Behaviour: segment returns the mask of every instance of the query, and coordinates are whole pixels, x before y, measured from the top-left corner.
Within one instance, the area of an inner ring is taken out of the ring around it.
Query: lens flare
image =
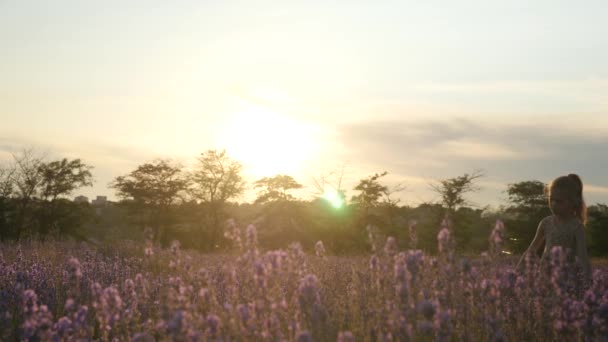
[[[341,208],[344,204],[344,199],[341,193],[334,189],[330,189],[325,191],[322,197],[327,201],[329,202],[331,206],[337,209]]]

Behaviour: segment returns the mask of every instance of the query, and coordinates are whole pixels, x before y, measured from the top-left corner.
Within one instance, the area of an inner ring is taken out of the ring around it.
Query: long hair
[[[547,190],[550,191],[556,188],[566,191],[569,195],[575,206],[575,212],[576,216],[580,219],[583,224],[587,224],[587,208],[583,196],[583,184],[581,178],[576,174],[569,174],[567,175],[558,177],[551,182]]]

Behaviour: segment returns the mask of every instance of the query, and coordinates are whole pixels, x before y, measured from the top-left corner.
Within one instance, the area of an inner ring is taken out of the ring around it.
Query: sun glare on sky
[[[341,208],[344,204],[344,199],[338,191],[334,189],[329,189],[324,192],[323,197],[333,207],[337,209]]]
[[[254,177],[263,177],[281,174],[296,175],[301,174],[308,160],[314,156],[320,144],[313,127],[269,108],[249,103],[242,105],[240,109],[227,120],[218,138],[220,146],[224,146],[229,155],[243,164],[246,173]]]

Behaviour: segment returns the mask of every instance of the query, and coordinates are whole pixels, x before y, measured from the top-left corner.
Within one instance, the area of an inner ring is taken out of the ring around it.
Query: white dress
[[[545,245],[541,259],[541,265],[551,260],[551,251],[553,247],[558,246],[562,247],[566,253],[567,257],[567,261],[576,263],[582,272],[586,279],[591,279],[591,274],[590,263],[587,251],[587,247],[585,239],[584,225],[578,217],[562,221],[553,215],[545,218],[540,222],[538,229],[544,233],[545,241]]]

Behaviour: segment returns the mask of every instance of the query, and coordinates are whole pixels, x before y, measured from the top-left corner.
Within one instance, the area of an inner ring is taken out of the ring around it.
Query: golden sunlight
[[[323,197],[325,200],[329,202],[331,206],[337,209],[341,208],[344,204],[344,197],[337,190],[333,189],[329,189],[324,192]]]
[[[219,138],[221,146],[225,147],[228,154],[243,164],[246,172],[254,177],[272,176],[278,174],[288,174],[296,177],[302,173],[306,162],[316,153],[318,146],[318,141],[315,136],[315,131],[312,126],[276,112],[265,107],[251,104],[246,104],[243,109],[234,114],[227,122]]]

